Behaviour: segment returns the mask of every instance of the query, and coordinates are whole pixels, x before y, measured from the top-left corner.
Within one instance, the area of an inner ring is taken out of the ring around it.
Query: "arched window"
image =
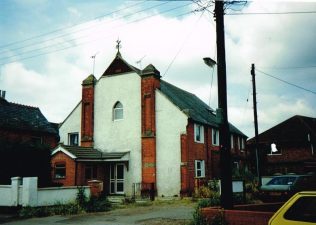
[[[119,120],[123,119],[123,105],[119,102],[118,102],[114,105],[113,110],[113,118],[114,122],[115,120]]]

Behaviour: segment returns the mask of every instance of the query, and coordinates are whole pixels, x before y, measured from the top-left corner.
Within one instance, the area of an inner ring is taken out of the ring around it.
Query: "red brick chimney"
[[[142,147],[142,182],[148,184],[153,183],[156,190],[156,130],[155,99],[155,90],[160,87],[160,73],[154,66],[150,64],[142,71],[141,78],[141,92],[142,114],[142,119],[141,117],[142,125],[142,139],[141,143]]]
[[[91,73],[82,83],[82,101],[81,122],[81,146],[86,147],[92,147],[93,145],[94,120],[94,89],[96,81],[96,78]]]

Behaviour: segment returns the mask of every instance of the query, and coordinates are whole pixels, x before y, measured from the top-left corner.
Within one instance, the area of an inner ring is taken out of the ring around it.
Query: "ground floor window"
[[[56,163],[55,166],[54,170],[55,178],[58,179],[65,178],[66,176],[66,167],[65,163]]]
[[[97,165],[86,165],[85,168],[85,179],[89,180],[90,179],[96,179],[97,177]]]
[[[200,178],[206,177],[205,176],[205,164],[204,160],[195,160],[195,177]]]

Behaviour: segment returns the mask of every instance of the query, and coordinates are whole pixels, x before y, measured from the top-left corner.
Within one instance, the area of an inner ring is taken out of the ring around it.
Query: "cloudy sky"
[[[217,71],[204,65],[202,57],[216,58],[215,22],[212,13],[215,6],[209,1],[153,1],[55,0],[0,0],[0,90],[7,90],[6,99],[11,102],[39,107],[48,120],[52,122],[62,122],[80,100],[81,96],[81,81],[93,72],[93,64],[92,55],[96,55],[94,73],[98,79],[116,55],[116,40],[120,38],[122,45],[121,54],[132,65],[142,68],[151,63],[160,71],[163,79],[196,95],[216,110],[217,105]],[[245,6],[227,5],[225,20],[227,78],[228,84],[228,116],[230,121],[250,137],[254,137],[251,77],[250,70],[252,62],[256,67],[257,96],[258,108],[259,133],[295,115],[316,117],[316,1],[258,1],[248,2]],[[207,10],[200,10],[202,6],[207,6]]]

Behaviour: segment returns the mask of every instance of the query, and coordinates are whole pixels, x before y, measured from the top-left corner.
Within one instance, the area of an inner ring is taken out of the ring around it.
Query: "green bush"
[[[111,204],[108,200],[106,196],[102,195],[98,196],[100,197],[91,197],[85,204],[84,209],[88,212],[98,212],[109,211],[111,208]]]
[[[98,197],[93,196],[88,199],[85,195],[84,188],[78,186],[78,190],[75,202],[65,204],[57,203],[53,206],[31,207],[30,206],[24,207],[19,211],[19,216],[23,218],[38,217],[42,217],[56,215],[69,215],[76,214],[84,212],[96,212],[107,211],[111,209],[111,204],[105,195],[101,195]]]
[[[77,214],[83,211],[81,207],[76,203],[69,203],[67,204],[58,204],[53,206],[33,207],[27,206],[22,208],[19,212],[19,216],[23,218],[40,217],[50,216],[55,215],[68,215]]]
[[[84,208],[86,203],[88,200],[86,195],[85,194],[85,188],[83,187],[78,186],[77,189],[76,201],[79,206],[83,208]]]
[[[217,193],[213,193],[213,196],[209,198],[202,199],[198,202],[197,207],[196,207],[194,212],[193,213],[193,220],[192,224],[195,225],[205,225],[207,224],[207,220],[202,216],[201,212],[201,208],[209,207],[213,206],[217,206],[220,205],[220,198],[219,193],[215,192]]]

